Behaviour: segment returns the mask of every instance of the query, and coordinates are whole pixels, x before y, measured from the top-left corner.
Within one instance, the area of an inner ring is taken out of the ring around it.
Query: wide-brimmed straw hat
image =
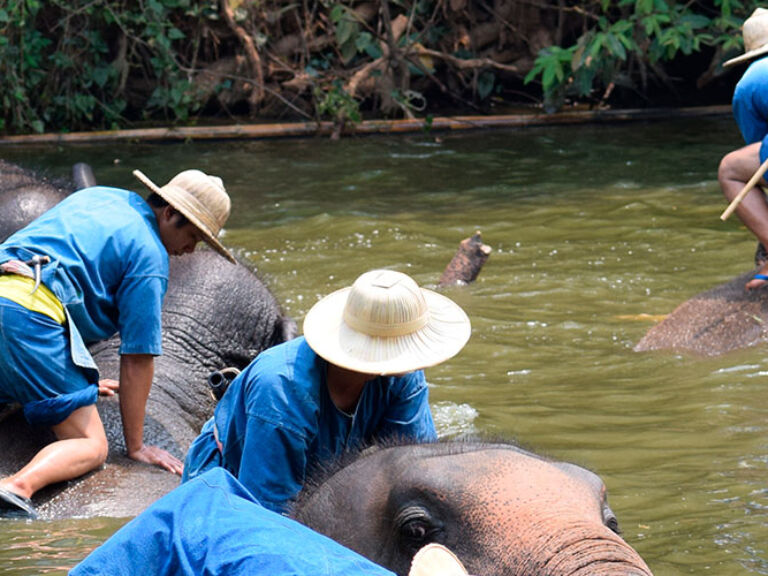
[[[234,263],[237,262],[229,251],[220,243],[217,237],[228,218],[230,213],[230,199],[219,177],[208,175],[199,170],[186,170],[179,173],[164,186],[159,187],[139,170],[134,170],[133,174],[148,188],[162,197],[175,209],[185,216],[191,223],[203,233],[205,241],[216,251]]]
[[[730,59],[723,64],[723,67],[729,67],[744,61],[749,60],[761,55],[768,53],[768,10],[763,8],[757,7],[752,15],[743,22],[742,30],[745,53],[743,55]]]
[[[421,548],[414,556],[408,576],[466,576],[468,573],[463,565],[457,557],[446,547],[435,543],[431,543]]]
[[[376,375],[400,374],[435,365],[457,354],[467,341],[471,331],[470,321],[462,309],[449,298],[418,286],[415,281],[405,274],[390,270],[373,270],[360,276],[352,286],[334,292],[317,302],[308,312],[303,325],[304,335],[309,345],[319,356],[336,365],[354,371]]]

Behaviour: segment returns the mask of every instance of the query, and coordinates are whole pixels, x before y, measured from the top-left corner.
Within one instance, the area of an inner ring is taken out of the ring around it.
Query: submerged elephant
[[[244,368],[262,349],[296,336],[296,323],[283,315],[279,303],[247,265],[229,263],[211,251],[203,249],[188,255],[170,258],[169,283],[163,306],[163,355],[156,358],[153,386],[147,405],[145,428],[145,441],[162,447],[181,458],[213,409],[213,400],[208,392],[207,378],[211,371],[227,367]],[[43,489],[33,499],[41,518],[106,515],[133,516],[178,484],[178,477],[162,470],[132,461],[125,456],[118,402],[113,398],[99,400],[99,410],[109,441],[110,451],[105,467],[76,481]],[[44,445],[53,440],[50,431],[28,427],[20,412],[7,413],[0,410],[0,477],[17,471]],[[18,169],[28,179],[15,192],[15,202],[22,204],[28,200],[38,209],[51,207],[67,194],[65,189],[60,197],[50,193],[49,185],[41,180],[36,188],[31,173]],[[119,378],[119,337],[91,345],[91,352],[100,370],[100,378]],[[16,222],[0,211],[0,226],[7,226],[9,233],[29,221]],[[76,170],[74,189],[90,183],[88,177],[81,178]],[[9,177],[8,186],[17,180]]]
[[[398,574],[407,574],[413,554],[431,541],[443,544],[455,552],[470,574],[517,576],[649,576],[651,571],[637,553],[618,535],[618,523],[607,503],[605,485],[594,473],[572,464],[547,460],[511,445],[476,442],[451,442],[369,449],[352,462],[326,474],[300,496],[292,517]]]
[[[635,351],[670,350],[695,353],[706,356],[715,356],[734,350],[756,345],[768,341],[768,289],[745,290],[744,285],[754,275],[753,271],[697,295],[680,305],[660,323],[649,330],[635,347]]]

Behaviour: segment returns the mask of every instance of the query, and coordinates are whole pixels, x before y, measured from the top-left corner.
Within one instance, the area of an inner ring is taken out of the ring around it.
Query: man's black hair
[[[154,208],[164,208],[170,205],[168,201],[158,194],[153,191],[147,198],[146,200],[149,205]],[[189,223],[189,219],[180,212],[171,206],[175,213],[179,215],[179,219],[176,224],[176,228],[180,228]]]

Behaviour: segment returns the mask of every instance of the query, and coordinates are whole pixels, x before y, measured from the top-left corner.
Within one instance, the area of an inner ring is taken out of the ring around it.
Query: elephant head
[[[431,541],[443,544],[455,552],[470,574],[517,576],[651,576],[650,570],[636,552],[618,534],[618,523],[607,503],[605,486],[596,474],[572,464],[550,461],[510,445],[456,442],[392,447],[372,450],[311,486],[298,500],[293,516],[303,523],[397,573],[407,574],[413,554]]]

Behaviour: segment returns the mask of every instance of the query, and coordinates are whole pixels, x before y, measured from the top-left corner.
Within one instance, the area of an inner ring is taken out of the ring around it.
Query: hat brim
[[[331,293],[315,304],[306,315],[303,325],[304,336],[310,347],[321,357],[335,365],[361,373],[381,375],[401,374],[439,364],[457,354],[468,341],[471,331],[470,319],[459,306],[447,297],[429,290],[421,289],[428,305],[429,319],[425,326],[412,334],[394,337],[377,337],[368,335],[350,328],[343,320],[343,312],[351,286]]]
[[[218,253],[226,258],[231,262],[237,264],[236,260],[229,250],[223,246],[219,240],[204,226],[197,216],[189,211],[186,207],[177,204],[163,192],[162,188],[158,186],[153,182],[143,173],[137,169],[132,172],[150,191],[156,193],[164,199],[176,210],[183,215],[203,234],[205,242]]]
[[[750,51],[740,56],[731,59],[723,63],[722,67],[727,68],[735,65],[755,58],[764,54],[768,53],[768,43],[758,48]]]

